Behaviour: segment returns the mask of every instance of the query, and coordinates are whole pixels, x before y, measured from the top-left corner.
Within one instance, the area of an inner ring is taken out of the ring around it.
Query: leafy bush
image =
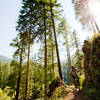
[[[5,91],[0,89],[0,100],[12,100],[12,98],[10,96],[9,97]]]
[[[59,86],[59,80],[57,78],[53,80],[49,86],[49,90],[50,89],[48,93],[48,97],[49,97],[53,95],[53,91]]]

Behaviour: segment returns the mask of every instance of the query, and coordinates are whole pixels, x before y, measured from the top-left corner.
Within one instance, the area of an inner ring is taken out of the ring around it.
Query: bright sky
[[[15,37],[17,32],[16,32],[15,28],[18,15],[19,15],[19,11],[21,7],[21,3],[20,1],[22,0],[0,0],[0,55],[3,55],[11,58],[13,54],[14,50],[15,49],[9,46],[11,45],[9,45],[14,37]],[[91,34],[87,34],[87,32],[83,31],[81,28],[81,24],[79,23],[77,23],[76,19],[75,21],[75,16],[72,4],[71,5],[71,0],[61,0],[64,11],[64,13],[68,21],[67,20],[68,24],[73,28],[71,29],[76,29],[81,40],[82,42],[88,35],[92,35]]]
[[[15,28],[17,19],[19,12],[19,10],[21,5],[20,0],[0,0],[0,55],[3,55],[11,58],[12,55],[14,50],[13,48],[9,46],[9,45],[14,37],[16,36],[16,32]]]

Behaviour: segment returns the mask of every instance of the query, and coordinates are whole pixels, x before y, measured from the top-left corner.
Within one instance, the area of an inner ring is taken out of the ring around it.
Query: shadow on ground
[[[68,94],[64,99],[65,100],[90,100],[88,98],[83,91],[80,90],[80,91],[75,92],[75,91]]]

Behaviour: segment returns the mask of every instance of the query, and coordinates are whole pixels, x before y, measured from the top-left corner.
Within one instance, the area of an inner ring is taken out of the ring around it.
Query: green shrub
[[[9,97],[5,91],[0,89],[0,100],[12,100],[10,96]]]
[[[48,93],[48,97],[51,97],[53,95],[53,91],[59,86],[59,80],[57,78],[53,80],[49,86],[49,90],[50,89]]]

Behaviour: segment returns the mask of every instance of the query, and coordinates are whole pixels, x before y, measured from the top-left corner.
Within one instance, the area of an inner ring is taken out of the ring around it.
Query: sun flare
[[[89,0],[88,5],[89,8],[92,15],[96,17],[99,16],[100,16],[100,0]]]

